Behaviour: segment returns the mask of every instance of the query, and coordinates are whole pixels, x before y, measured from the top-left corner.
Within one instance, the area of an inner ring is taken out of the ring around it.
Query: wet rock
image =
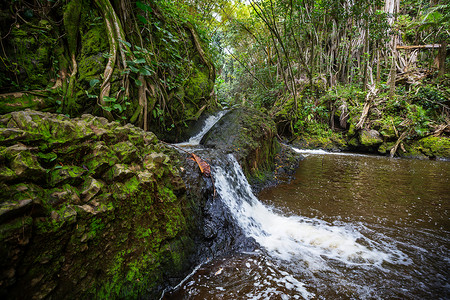
[[[0,181],[2,181],[7,182],[12,180],[16,178],[16,173],[12,170],[5,166],[1,166],[0,169]]]
[[[59,188],[55,188],[51,193],[49,198],[48,203],[55,207],[62,203],[67,202],[71,203],[78,204],[80,203],[79,190],[68,184],[65,184],[65,185]]]
[[[23,130],[15,128],[0,128],[0,141],[6,145],[9,144],[20,141],[29,140],[35,140],[39,139],[39,135],[40,134],[27,132]]]
[[[398,151],[398,155],[405,157],[424,158],[430,158],[446,160],[450,160],[450,138],[445,136],[441,136],[437,137],[433,136],[429,136],[416,141],[409,145],[405,145],[405,151]]]
[[[143,184],[147,184],[156,181],[155,178],[154,174],[150,172],[146,171],[143,171],[138,173],[138,181]]]
[[[121,142],[116,144],[112,146],[112,150],[116,153],[119,160],[119,162],[126,164],[140,160],[140,157],[137,149],[131,142],[127,141],[125,142]]]
[[[18,151],[12,160],[11,159],[10,166],[11,170],[15,173],[17,177],[21,177],[22,178],[26,177],[34,181],[38,181],[42,179],[46,174],[45,169],[41,167],[37,160],[36,156],[32,155],[30,151],[24,149],[23,151],[18,150],[19,146],[13,151]]]
[[[32,131],[29,129],[37,129],[38,125],[34,122],[30,114],[24,111],[19,111],[12,114],[12,117],[16,124],[18,128],[23,129],[28,131]]]
[[[16,201],[12,201],[2,202],[0,205],[0,221],[2,221],[16,217],[24,214],[31,209],[31,208],[33,204],[33,200],[31,199],[23,199],[25,200]]]
[[[232,153],[236,156],[246,175],[256,176],[261,172],[272,170],[275,155],[279,149],[279,144],[275,137],[277,133],[275,124],[271,118],[257,110],[249,108],[240,108],[232,111],[223,116],[202,139],[200,143],[206,147],[217,149],[225,153]]]
[[[106,145],[102,140],[101,142],[97,142],[93,148],[92,152],[87,154],[84,158],[86,163],[85,164],[86,169],[94,175],[94,176],[99,177],[103,175],[105,171],[118,162],[119,160],[113,151],[108,147]]]

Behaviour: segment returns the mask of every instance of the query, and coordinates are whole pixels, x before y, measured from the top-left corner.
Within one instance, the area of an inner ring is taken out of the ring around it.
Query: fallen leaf
[[[194,161],[196,162],[199,167],[202,174],[208,177],[212,176],[211,175],[211,169],[208,163],[207,163],[195,154],[193,153],[191,153],[192,156]]]

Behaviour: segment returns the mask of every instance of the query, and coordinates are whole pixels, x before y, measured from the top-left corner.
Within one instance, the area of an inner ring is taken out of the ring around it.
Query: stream
[[[292,182],[264,190],[258,196],[254,195],[237,161],[230,153],[212,168],[219,197],[216,201],[223,201],[246,236],[255,240],[258,246],[254,251],[237,253],[230,256],[217,258],[198,266],[192,274],[181,283],[174,293],[164,296],[164,299],[440,299],[450,299],[449,220],[448,216],[450,205],[450,163],[441,161],[394,159],[385,157],[293,149],[304,156]]]

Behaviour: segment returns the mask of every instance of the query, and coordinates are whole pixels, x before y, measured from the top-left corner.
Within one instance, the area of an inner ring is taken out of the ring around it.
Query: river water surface
[[[291,183],[264,190],[257,197],[253,194],[236,161],[229,155],[227,164],[213,169],[219,195],[231,211],[236,221],[250,238],[254,238],[260,247],[251,253],[239,253],[233,256],[214,260],[200,266],[168,299],[450,299],[449,217],[450,199],[450,162],[396,159],[374,156],[334,154],[317,151],[303,151],[305,158],[301,162],[294,179]]]

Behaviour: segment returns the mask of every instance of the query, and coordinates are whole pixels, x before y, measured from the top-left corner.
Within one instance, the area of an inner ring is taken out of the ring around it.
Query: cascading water
[[[262,203],[253,193],[237,161],[231,154],[214,160],[213,173],[218,196],[214,201],[222,201],[243,233],[259,245],[253,252],[237,253],[231,256],[213,260],[197,267],[196,272],[186,279],[178,291],[166,299],[333,299],[337,298],[366,299],[404,298],[409,299],[446,299],[450,294],[448,250],[448,233],[444,227],[448,219],[446,210],[433,212],[433,206],[422,204],[425,215],[410,222],[421,224],[428,219],[436,225],[429,230],[406,223],[414,207],[429,195],[435,205],[441,206],[448,192],[438,193],[448,179],[449,165],[431,165],[433,171],[422,171],[422,165],[416,166],[409,162],[356,154],[331,153],[319,150],[294,150],[308,157],[304,160],[311,164],[300,168],[308,174],[297,173],[297,184],[306,182],[295,191],[290,184],[279,188],[284,194],[282,204],[272,206]],[[419,172],[437,189],[420,193],[413,191],[411,196],[406,193],[412,186],[415,172]],[[196,144],[221,116],[208,121],[208,128],[185,144]],[[386,187],[389,181],[394,181],[395,191]],[[332,212],[324,215],[321,211],[328,211],[325,206],[332,206]],[[399,177],[397,182],[393,180],[392,173]],[[404,169],[412,171],[399,176]],[[404,209],[406,214],[399,214],[399,208]]]
[[[230,153],[227,158],[228,162],[226,166],[218,166],[214,168],[216,186],[218,193],[248,237],[254,238],[272,258],[276,259],[289,270],[295,266],[296,272],[312,274],[319,272],[344,283],[343,274],[335,268],[336,264],[344,265],[348,268],[360,267],[366,270],[375,269],[383,269],[383,264],[397,264],[408,265],[412,262],[406,255],[393,244],[388,244],[370,239],[348,224],[330,224],[319,219],[300,216],[285,216],[274,211],[274,209],[263,204],[254,196],[240,166],[234,157]],[[296,278],[297,283],[296,288],[297,292],[307,299],[315,295],[307,290]],[[347,282],[354,289],[360,290],[359,297],[370,292],[365,291],[365,286],[360,286]],[[293,278],[292,274],[281,271],[278,275],[288,276]]]
[[[410,264],[409,258],[400,251],[395,249],[386,249],[385,245],[380,244],[367,238],[354,229],[341,226],[332,226],[321,220],[298,216],[287,217],[276,213],[270,208],[262,204],[253,194],[240,166],[234,157],[230,153],[228,156],[231,166],[225,170],[221,167],[215,167],[215,177],[217,190],[221,198],[229,208],[239,224],[247,235],[253,238],[272,255],[283,260],[292,260],[299,256],[306,260],[310,269],[316,270],[323,270],[327,268],[324,258],[331,259],[349,265],[370,265],[381,268],[383,262],[398,264]]]
[[[176,144],[179,146],[198,146],[203,136],[228,112],[229,111],[225,110],[213,115],[209,116],[205,121],[203,126],[201,130],[187,141],[182,143]]]

